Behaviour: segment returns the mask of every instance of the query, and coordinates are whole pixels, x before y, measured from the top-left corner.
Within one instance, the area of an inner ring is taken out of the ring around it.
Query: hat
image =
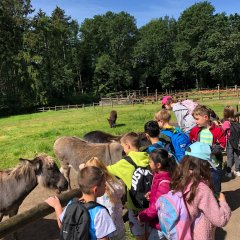
[[[216,166],[214,165],[213,160],[211,157],[211,148],[208,144],[200,142],[196,142],[192,144],[188,147],[192,150],[190,152],[186,151],[185,154],[186,155],[198,158],[202,160],[208,161],[212,168],[213,167],[216,171]]]
[[[162,105],[164,105],[168,103],[168,101],[174,99],[170,96],[164,96],[162,100]]]

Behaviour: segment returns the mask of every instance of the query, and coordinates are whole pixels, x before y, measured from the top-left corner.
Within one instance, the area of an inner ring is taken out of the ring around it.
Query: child
[[[165,109],[162,109],[162,110],[156,113],[155,114],[155,119],[157,120],[159,127],[161,131],[160,132],[159,138],[162,143],[163,143],[164,147],[168,152],[172,153],[177,161],[180,162],[185,153],[186,148],[190,145],[190,141],[188,135],[183,132],[178,128],[176,128],[170,125],[171,115],[169,111]]]
[[[167,151],[163,149],[154,149],[150,154],[150,167],[153,173],[153,180],[152,184],[151,191],[147,194],[149,198],[149,208],[144,210],[139,213],[138,217],[141,222],[149,222],[151,229],[150,234],[147,240],[160,239],[164,239],[160,229],[157,212],[156,206],[156,202],[159,197],[163,194],[167,193],[170,189],[170,184],[171,176],[176,166],[176,162],[173,158],[169,157],[169,155]]]
[[[112,174],[116,176],[122,180],[125,184],[127,188],[127,201],[125,206],[128,210],[129,223],[132,234],[139,240],[143,240],[146,239],[145,236],[146,233],[145,224],[138,222],[136,218],[140,209],[137,209],[134,205],[130,196],[129,191],[131,187],[132,179],[133,174],[135,169],[134,166],[124,159],[121,160],[114,164],[107,167],[107,170]],[[120,141],[125,153],[134,161],[137,166],[145,167],[149,166],[149,158],[147,152],[139,152],[139,141],[138,134],[134,133],[135,132],[131,132],[124,135],[120,140]]]
[[[162,100],[162,108],[168,110],[172,110],[174,113],[176,117],[178,124],[178,125],[183,132],[189,135],[190,132],[192,128],[196,125],[193,118],[191,114],[193,109],[197,106],[197,103],[194,102],[190,100],[187,100],[180,102],[173,103],[173,98],[170,96],[164,96]]]
[[[93,167],[86,167],[79,171],[78,182],[80,188],[82,192],[82,196],[80,200],[87,203],[92,201],[95,202],[97,197],[101,197],[105,193],[105,189],[106,179],[104,172],[100,169],[92,166]],[[90,217],[90,227],[89,231],[90,231],[91,240],[101,239],[102,240],[109,240],[108,236],[116,230],[116,228],[109,214],[106,209],[102,206],[97,206],[88,210]],[[61,223],[65,214],[67,208],[71,203],[71,201],[69,202],[67,207],[63,210],[59,200],[56,196],[54,197],[50,197],[44,201],[55,209],[58,225],[61,229]]]
[[[126,239],[125,232],[125,226],[123,221],[122,214],[123,207],[121,199],[125,191],[125,189],[123,183],[114,176],[108,172],[106,167],[102,161],[95,157],[93,157],[84,164],[81,164],[80,167],[93,166],[95,166],[99,168],[105,173],[106,179],[106,190],[104,195],[102,196],[97,198],[97,202],[106,207],[107,207],[108,210],[117,229],[114,233],[109,236],[111,240],[124,240]]]
[[[148,146],[148,149],[147,147],[146,151],[148,154],[152,151],[158,148],[162,148],[164,147],[163,143],[159,140],[159,136],[160,130],[158,124],[158,122],[156,121],[150,120],[152,121],[148,121],[144,126],[144,131],[147,138],[151,143],[153,145]]]
[[[231,211],[225,199],[224,195],[220,193],[217,201],[214,195],[211,187],[210,166],[215,167],[211,157],[211,149],[209,145],[201,142],[197,142],[192,144],[186,152],[186,156],[182,159],[182,163],[177,168],[172,178],[173,191],[180,191],[183,193],[186,205],[188,209],[191,221],[192,239],[197,240],[215,240],[215,228],[225,226],[229,220],[231,215]]]
[[[239,151],[238,149],[239,137],[240,136],[236,135],[238,139],[234,139],[235,141],[236,142],[231,144],[231,140],[230,138],[231,134],[233,134],[232,137],[239,132],[239,125],[234,116],[234,108],[231,106],[226,106],[224,109],[223,115],[224,115],[222,127],[225,132],[227,144],[226,148],[227,156],[227,169],[226,176],[228,177],[232,177],[231,168],[232,170],[233,162],[235,163],[235,171],[233,172],[235,176],[240,176],[239,167]],[[238,129],[237,129],[232,133],[230,130],[231,123],[232,124],[234,124]]]
[[[211,110],[207,107],[202,105],[198,105],[193,111],[193,116],[197,125],[191,130],[190,135],[190,140],[191,142],[195,142],[197,141],[205,143],[211,146],[212,146],[212,153],[214,156],[214,162],[216,169],[212,168],[211,169],[211,177],[213,182],[215,193],[217,194],[221,192],[221,185],[222,163],[222,152],[225,148],[226,144],[226,140],[223,129],[219,126],[218,126],[210,120],[211,115]]]

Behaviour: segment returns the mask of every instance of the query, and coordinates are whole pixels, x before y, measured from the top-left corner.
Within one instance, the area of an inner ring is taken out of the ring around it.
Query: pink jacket
[[[159,222],[157,212],[156,205],[155,207],[156,202],[161,195],[164,194],[168,193],[170,189],[170,181],[171,180],[170,175],[168,172],[163,171],[158,173],[154,173],[150,196],[149,205],[149,207],[139,213],[139,217],[142,222],[149,222],[149,225],[154,228],[160,230]],[[165,180],[169,181],[169,182],[160,182],[164,180]]]
[[[227,203],[222,201],[218,202],[214,196],[213,192],[205,183],[201,182],[198,186],[195,198],[191,204],[186,203],[188,208],[191,220],[194,224],[193,231],[193,240],[215,240],[215,231],[216,227],[222,227],[226,225],[229,220],[231,215],[231,211]],[[194,221],[200,214],[200,218],[194,223]],[[186,197],[189,197],[188,193]]]

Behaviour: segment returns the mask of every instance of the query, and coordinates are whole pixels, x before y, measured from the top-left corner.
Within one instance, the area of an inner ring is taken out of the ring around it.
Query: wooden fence
[[[222,89],[218,86],[214,89],[191,91],[168,91],[164,93],[160,92],[156,89],[153,93],[147,93],[147,95],[143,95],[140,91],[137,94],[137,90],[131,91],[126,91],[127,96],[122,97],[122,95],[118,95],[114,97],[102,98],[99,103],[85,104],[68,105],[48,107],[48,106],[37,108],[37,112],[43,112],[52,110],[55,111],[61,110],[78,109],[84,109],[88,107],[103,106],[101,107],[108,106],[124,105],[145,104],[152,104],[161,101],[162,97],[166,95],[171,95],[176,100],[191,99],[195,101],[201,101],[203,102],[210,99],[215,100],[225,99],[232,98],[240,98],[240,87],[236,86],[230,88],[230,87]]]
[[[16,231],[30,223],[31,223],[54,212],[54,209],[47,204],[46,203],[42,203],[25,212],[21,213],[6,220],[0,223],[0,238],[2,238]],[[79,197],[81,195],[81,191],[78,189],[74,189],[74,190],[58,196],[62,206],[66,206],[66,205],[69,201],[71,199],[75,197]]]

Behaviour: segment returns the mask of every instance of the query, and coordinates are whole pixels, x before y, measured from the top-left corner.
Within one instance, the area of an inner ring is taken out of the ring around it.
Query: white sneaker
[[[240,171],[234,171],[234,175],[238,177],[240,177]]]
[[[229,178],[232,178],[232,173],[230,172],[231,173],[226,173],[225,176]]]

